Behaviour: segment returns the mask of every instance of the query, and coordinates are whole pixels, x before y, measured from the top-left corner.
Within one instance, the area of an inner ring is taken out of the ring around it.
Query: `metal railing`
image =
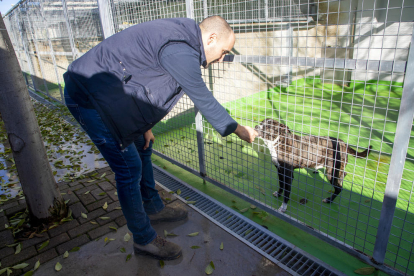
[[[202,71],[205,82],[216,98],[240,124],[254,127],[266,118],[272,118],[288,126],[295,138],[301,141],[310,135],[340,139],[358,152],[373,146],[368,158],[358,158],[348,155],[341,193],[331,205],[322,202],[334,189],[322,172],[317,173],[305,168],[294,170],[289,203],[286,213],[278,212],[284,196],[277,198],[272,194],[279,189],[279,176],[268,150],[260,139],[251,144],[246,144],[233,135],[222,139],[201,115],[188,97],[184,96],[173,110],[152,130],[157,134],[156,153],[185,169],[316,236],[393,275],[414,275],[414,214],[413,201],[414,157],[413,110],[414,84],[413,23],[414,0],[346,0],[342,1],[314,0],[199,0],[135,1],[129,0],[67,1],[29,1],[22,1],[5,16],[5,21],[28,85],[32,89],[56,99],[62,101],[63,74],[70,63],[104,39],[135,24],[161,18],[186,17],[199,21],[208,16],[218,14],[227,19],[236,34],[236,44],[224,63],[213,65]]]

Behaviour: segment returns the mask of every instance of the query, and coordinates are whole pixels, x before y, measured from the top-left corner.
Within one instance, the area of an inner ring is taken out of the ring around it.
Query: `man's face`
[[[226,37],[222,37],[219,41],[216,34],[214,33],[209,34],[203,37],[203,41],[207,63],[206,69],[211,63],[219,62],[223,61],[225,55],[229,53],[233,47],[235,43],[235,36],[233,31],[230,36]]]

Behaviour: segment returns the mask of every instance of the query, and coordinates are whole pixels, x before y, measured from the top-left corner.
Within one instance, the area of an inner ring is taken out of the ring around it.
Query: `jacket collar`
[[[201,56],[200,59],[200,65],[202,65],[205,69],[207,65],[207,63],[204,48],[202,39],[202,35],[200,27],[197,24],[197,34],[199,39],[200,47]]]

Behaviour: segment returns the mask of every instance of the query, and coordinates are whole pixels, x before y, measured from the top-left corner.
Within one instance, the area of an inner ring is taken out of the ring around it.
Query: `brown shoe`
[[[148,216],[150,220],[151,224],[156,224],[162,222],[173,222],[182,220],[188,217],[188,212],[185,207],[180,204],[172,203],[166,206],[165,206],[163,210],[156,214],[150,215],[148,215]]]
[[[158,235],[153,241],[146,245],[141,245],[134,243],[134,248],[135,254],[140,255],[146,255],[159,260],[172,260],[176,259],[180,257],[182,253],[180,246],[174,243],[168,241]]]

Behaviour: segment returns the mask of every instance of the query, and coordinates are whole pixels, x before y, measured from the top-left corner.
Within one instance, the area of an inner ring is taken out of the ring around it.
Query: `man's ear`
[[[211,33],[208,38],[207,45],[210,45],[211,43],[215,43],[217,42],[217,38],[218,38],[216,33]]]

